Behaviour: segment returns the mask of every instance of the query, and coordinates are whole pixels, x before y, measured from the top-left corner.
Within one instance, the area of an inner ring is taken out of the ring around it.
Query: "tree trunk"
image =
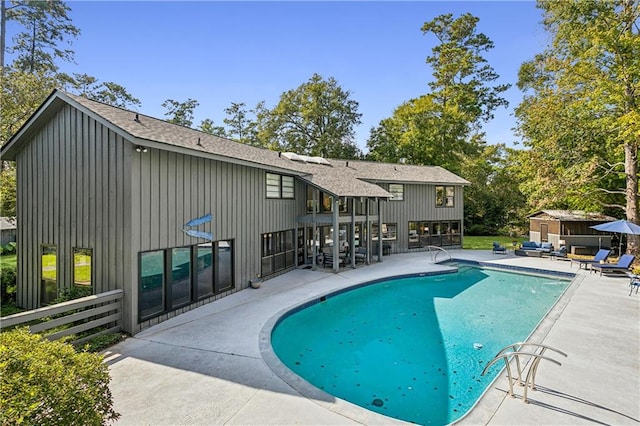
[[[638,224],[638,152],[637,145],[633,143],[625,143],[624,147],[625,153],[626,196],[626,216],[628,221]],[[629,235],[627,248],[627,252],[636,256],[640,255],[640,235]]]
[[[625,162],[626,190],[626,216],[627,220],[638,225],[638,140],[628,141],[624,144]],[[633,33],[635,21],[634,4],[633,0],[626,0],[623,4],[623,13],[625,24],[625,31],[629,37],[633,38],[638,35]],[[637,104],[636,100],[638,95],[634,89],[630,79],[625,79],[625,113],[637,110]],[[636,256],[640,255],[640,235],[628,235],[627,252]]]
[[[4,68],[4,59],[6,44],[6,0],[0,0],[0,72],[4,73],[3,72]]]

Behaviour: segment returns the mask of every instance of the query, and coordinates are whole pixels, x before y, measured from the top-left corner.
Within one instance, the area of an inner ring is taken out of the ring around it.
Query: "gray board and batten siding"
[[[136,113],[102,104],[56,90],[2,149],[3,158],[16,161],[18,188],[17,206],[18,234],[18,303],[24,308],[37,308],[41,301],[42,245],[55,245],[58,289],[70,288],[73,281],[73,249],[80,248],[92,249],[92,284],[94,293],[123,289],[124,330],[134,333],[142,329],[188,310],[248,287],[250,281],[260,273],[262,235],[307,227],[314,216],[307,212],[307,185],[332,196],[374,201],[381,210],[382,222],[396,223],[398,233],[392,252],[408,251],[408,221],[463,220],[462,192],[467,181],[441,168],[338,160],[328,160],[325,165],[293,161],[276,152],[237,143]],[[231,240],[233,247],[233,287],[144,321],[139,321],[138,308],[140,253],[196,245],[205,241],[190,236],[182,231],[184,223],[210,212],[214,220],[199,226],[198,230],[212,233],[215,241]],[[267,199],[266,172],[295,177],[295,198]],[[456,204],[450,208],[435,208],[435,185],[454,185]],[[403,183],[404,201],[387,201],[392,195],[387,191],[389,183]],[[377,214],[371,214],[369,223],[377,223]],[[346,222],[347,217],[340,215],[339,222]]]
[[[437,222],[444,221],[457,221],[461,223],[464,216],[463,207],[463,187],[459,185],[454,185],[454,207],[436,207],[434,201],[436,197],[436,184],[420,184],[410,183],[404,185],[404,199],[400,201],[390,200],[384,203],[383,222],[390,222],[397,223],[397,240],[392,246],[394,254],[420,250],[418,249],[409,249],[409,234],[408,223],[427,221]],[[389,184],[379,183],[386,189]],[[462,226],[459,231],[462,232]]]
[[[93,248],[93,281],[95,293],[118,289],[125,290],[124,329],[134,332],[139,328],[137,307],[138,273],[137,252],[192,245],[203,241],[184,234],[181,229],[187,221],[210,212],[214,220],[199,229],[213,233],[215,240],[232,239],[234,243],[235,287],[230,292],[242,289],[260,270],[260,233],[293,228],[296,215],[296,200],[271,200],[265,198],[265,172],[261,169],[149,148],[145,153],[137,152],[134,145],[109,127],[70,105],[64,103],[27,142],[16,156],[18,182],[27,182],[18,193],[18,221],[29,225],[18,227],[18,302],[22,307],[35,308],[40,304],[41,247],[44,243],[57,247],[57,278],[60,288],[71,285],[73,272],[70,257],[74,247]],[[156,323],[177,313],[173,312],[150,321]],[[207,303],[206,299],[193,304],[200,305]]]
[[[55,245],[57,249],[56,264],[58,283],[72,283],[72,262],[68,261],[74,247],[94,249],[93,281],[96,293],[117,289],[131,282],[132,273],[130,259],[133,252],[131,241],[131,146],[118,134],[70,105],[62,105],[29,140],[16,156],[17,178],[20,185],[17,195],[18,235],[17,239],[18,261],[18,305],[27,308],[39,307],[40,300],[40,285],[42,266],[41,245]]]

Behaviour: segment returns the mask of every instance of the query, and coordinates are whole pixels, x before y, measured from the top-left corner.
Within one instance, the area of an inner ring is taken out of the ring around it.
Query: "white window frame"
[[[392,183],[393,184],[389,184],[389,191],[393,196],[390,201],[403,201],[404,199],[404,184],[400,184]]]
[[[271,199],[295,199],[295,184],[293,176],[288,176],[266,172],[265,178],[266,198]]]

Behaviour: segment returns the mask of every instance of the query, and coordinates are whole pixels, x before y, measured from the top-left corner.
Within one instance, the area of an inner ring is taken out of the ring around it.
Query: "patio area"
[[[404,424],[333,397],[300,380],[282,380],[287,371],[273,371],[273,354],[268,347],[264,327],[289,308],[337,289],[387,276],[432,271],[449,267],[432,263],[428,252],[384,256],[383,262],[333,273],[328,270],[296,270],[263,283],[260,289],[242,291],[171,319],[129,338],[104,353],[110,367],[115,408],[122,416],[118,424]],[[497,380],[461,424],[639,424],[640,417],[640,294],[629,295],[629,278],[600,276],[571,266],[571,262],[541,258],[519,257],[482,251],[456,250],[450,252],[453,258],[485,261],[507,265],[575,273],[577,278],[529,340],[560,349],[568,354],[560,366],[542,362],[536,380],[539,390],[529,393],[530,404],[522,403],[523,388],[515,388],[517,398],[509,398],[505,373]]]

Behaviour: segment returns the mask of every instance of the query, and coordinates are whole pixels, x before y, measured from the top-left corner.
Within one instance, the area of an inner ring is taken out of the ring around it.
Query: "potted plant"
[[[254,289],[256,289],[260,288],[262,281],[260,274],[258,274],[257,273],[256,278],[250,280],[250,287]]]

